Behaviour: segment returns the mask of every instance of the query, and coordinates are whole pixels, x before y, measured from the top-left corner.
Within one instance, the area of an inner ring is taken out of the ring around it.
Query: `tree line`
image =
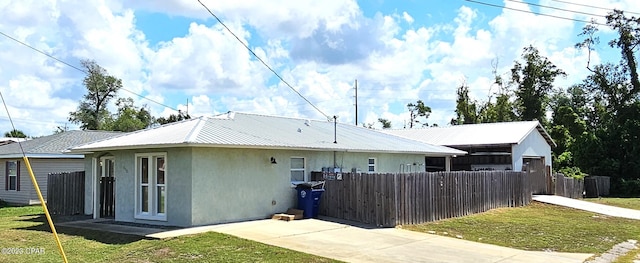
[[[468,85],[463,82],[457,89],[455,116],[451,121],[450,125],[537,120],[543,125],[557,145],[552,149],[554,170],[569,176],[582,177],[588,174],[611,176],[620,194],[640,195],[640,79],[637,66],[638,50],[640,46],[640,18],[625,15],[622,11],[614,10],[606,16],[606,26],[616,33],[616,37],[608,43],[608,47],[619,51],[620,57],[619,62],[591,65],[591,53],[599,43],[598,28],[593,24],[586,25],[580,34],[582,41],[575,44],[575,48],[581,48],[589,52],[589,59],[585,65],[590,73],[585,79],[568,87],[557,87],[553,85],[557,78],[568,75],[539,52],[534,46],[525,47],[519,60],[515,61],[509,72],[502,74],[497,73],[497,60],[493,64],[493,85],[498,88],[486,101],[480,101],[471,97]],[[410,128],[419,123],[414,121],[416,117],[428,117],[429,107],[420,102],[407,104],[410,113]],[[380,118],[383,128],[391,128],[390,122],[386,119]]]
[[[453,125],[473,123],[538,120],[547,130],[557,145],[553,150],[554,169],[567,175],[580,177],[586,174],[611,176],[619,182],[632,181],[638,192],[640,188],[640,181],[631,179],[640,178],[640,87],[637,65],[638,52],[637,48],[640,44],[640,18],[628,17],[621,11],[615,10],[606,16],[607,21],[606,25],[618,35],[608,43],[608,47],[619,50],[621,56],[619,62],[592,65],[590,60],[585,64],[590,73],[585,79],[566,88],[552,86],[556,78],[566,76],[565,72],[539,53],[535,47],[531,46],[524,48],[520,61],[516,61],[510,71],[506,80],[494,73],[494,82],[500,88],[495,97],[481,103],[470,97],[468,85],[464,84],[457,89],[456,117],[450,121]],[[591,24],[584,27],[580,35],[583,41],[576,44],[576,48],[584,48],[589,52],[589,56],[599,42],[598,28]]]

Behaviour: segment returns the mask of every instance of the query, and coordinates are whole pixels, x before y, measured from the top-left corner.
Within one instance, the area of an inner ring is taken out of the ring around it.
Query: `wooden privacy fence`
[[[531,189],[533,194],[551,194],[552,186],[551,188],[552,182],[549,169],[551,167],[547,167],[542,159],[530,159],[527,163],[523,165],[523,170],[529,175],[530,179]]]
[[[49,173],[47,179],[47,206],[50,213],[57,215],[72,215],[84,213],[85,181],[85,172],[83,171],[73,172]]]
[[[529,204],[531,200],[531,190],[527,173],[508,171],[468,171],[461,172],[414,173],[410,174],[376,174],[346,173],[342,175],[342,180],[329,180],[325,182],[325,191],[320,202],[320,214],[332,217],[366,223],[384,227],[392,227],[403,224],[416,224],[477,213],[500,207],[521,206]]]
[[[555,174],[555,195],[567,197],[572,198],[582,198],[584,190],[584,182],[583,180],[570,177],[565,177],[561,174]]]
[[[610,193],[610,177],[604,176],[588,176],[584,178],[584,183],[585,197],[592,198],[603,196],[608,196]]]

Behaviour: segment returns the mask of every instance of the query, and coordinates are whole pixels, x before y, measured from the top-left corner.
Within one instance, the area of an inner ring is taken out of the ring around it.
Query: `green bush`
[[[572,166],[574,167],[564,167],[559,169],[558,172],[562,174],[566,177],[569,177],[578,179],[582,179],[586,176],[588,176],[588,174],[582,172],[579,167]]]
[[[623,197],[640,197],[640,177],[635,179],[611,179],[611,189],[610,191],[612,196]]]

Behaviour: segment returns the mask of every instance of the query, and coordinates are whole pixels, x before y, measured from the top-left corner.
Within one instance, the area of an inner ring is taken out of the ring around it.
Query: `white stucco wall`
[[[305,176],[310,179],[311,171],[320,171],[324,167],[332,167],[334,163],[334,152],[279,150],[243,149],[194,147],[196,148],[176,148],[110,152],[114,157],[115,164],[116,220],[143,223],[180,226],[189,226],[210,224],[267,218],[274,213],[283,212],[296,205],[296,191],[291,187],[290,176],[290,157],[305,157]],[[166,188],[167,192],[167,221],[159,221],[135,219],[135,153],[167,152]],[[336,152],[336,163],[346,171],[356,168],[361,171],[367,171],[368,158],[373,157],[377,159],[377,172],[399,172],[401,164],[413,163],[424,164],[424,155],[412,154],[393,154]],[[91,215],[93,207],[92,191],[89,187],[86,192],[85,212]],[[91,169],[87,167],[87,185],[91,187],[92,179]],[[87,157],[89,167],[91,158],[99,155],[95,154]],[[270,163],[270,157],[276,158],[277,164]],[[414,166],[413,170],[420,169],[424,170],[424,166]]]
[[[306,162],[305,167],[306,177],[310,178],[311,171],[321,171],[323,167],[332,167],[334,163],[334,152],[240,149],[202,148],[194,148],[193,159],[192,225],[199,225],[267,218],[275,213],[284,212],[289,208],[296,206],[296,190],[291,188],[290,177],[290,157],[304,157]],[[379,172],[398,172],[401,163],[424,163],[424,155],[337,152],[336,157],[337,165],[348,171],[354,168],[366,172],[369,157],[375,157],[378,162],[377,167]],[[270,157],[276,158],[277,164],[270,164]]]
[[[525,138],[520,144],[516,144],[512,146],[512,157],[513,167],[515,171],[522,171],[522,158],[539,157],[544,157],[546,166],[552,166],[551,147],[544,138],[537,130],[533,130],[530,134],[528,134]]]
[[[143,149],[132,151],[116,151],[107,153],[114,157],[115,197],[115,220],[120,221],[155,224],[181,226],[191,226],[191,156],[192,150],[189,148],[170,148],[166,149]],[[136,199],[135,194],[136,187],[135,178],[135,163],[136,159],[135,154],[140,153],[156,153],[159,152],[166,152],[167,156],[167,169],[166,174],[167,186],[167,211],[172,211],[167,214],[167,221],[142,220],[135,218],[135,203]],[[99,178],[101,172],[96,169],[97,174],[92,174],[90,167],[93,165],[90,160],[92,157],[96,157],[106,153],[98,153],[87,156],[87,165],[85,197],[85,214],[93,214],[93,210],[94,204],[92,187],[96,187],[95,190],[99,191],[97,183],[93,178]],[[96,182],[95,186],[92,185]]]

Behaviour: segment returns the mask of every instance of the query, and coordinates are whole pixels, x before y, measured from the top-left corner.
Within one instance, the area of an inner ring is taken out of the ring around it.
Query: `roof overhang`
[[[163,144],[141,145],[104,147],[85,149],[72,149],[65,151],[69,153],[88,154],[98,152],[128,150],[153,149],[174,148],[190,147],[207,148],[230,148],[253,149],[278,150],[294,150],[317,151],[355,152],[368,153],[382,153],[405,154],[418,154],[428,156],[445,156],[464,155],[468,153],[460,150],[453,149],[449,152],[434,152],[412,151],[401,151],[387,150],[365,149],[332,147],[298,147],[276,146],[250,145],[239,145],[217,144],[182,143],[178,143],[174,144]]]
[[[84,154],[43,154],[45,153],[40,154],[36,153],[35,154],[29,153],[25,153],[26,157],[30,158],[49,159],[82,159],[84,158]],[[0,155],[0,159],[14,159],[23,158],[23,154],[15,153],[17,154],[4,154]]]

